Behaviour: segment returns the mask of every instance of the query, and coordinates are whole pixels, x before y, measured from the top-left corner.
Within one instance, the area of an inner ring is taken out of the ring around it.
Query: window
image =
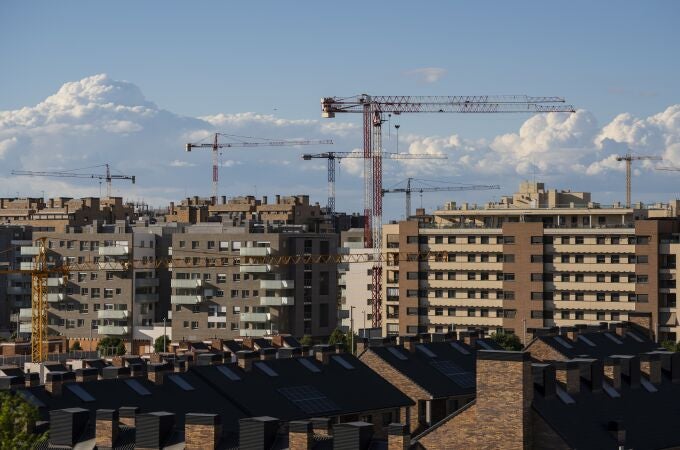
[[[435,236],[434,241],[435,244],[443,244],[443,236]]]
[[[579,273],[575,274],[575,282],[584,282],[584,274],[580,274]]]
[[[435,308],[434,311],[435,316],[443,316],[443,308],[439,307],[440,308]]]
[[[570,240],[569,236],[562,236],[561,239],[561,244],[570,244]]]
[[[531,312],[531,318],[534,319],[543,319],[543,311],[533,310]]]
[[[532,282],[538,282],[543,281],[543,274],[541,273],[532,273],[530,278]]]
[[[612,312],[610,315],[610,320],[613,321],[619,321],[620,319],[620,313],[618,312]]]
[[[641,284],[645,284],[648,283],[648,275],[637,275],[636,278],[636,282]]]
[[[560,281],[565,282],[569,282],[570,280],[570,275],[566,273],[562,273],[560,276]]]
[[[318,308],[319,314],[319,326],[322,327],[328,327],[329,325],[329,304],[327,303],[320,303]]]
[[[620,244],[620,237],[616,236],[612,236],[610,240],[611,244],[616,245]]]
[[[543,261],[543,255],[531,255],[531,263],[542,263]]]
[[[476,315],[476,310],[474,309],[468,309],[467,312],[467,316],[470,317],[475,317]]]
[[[503,257],[503,262],[508,263],[514,263],[515,261],[515,255],[513,254],[504,254]]]
[[[513,236],[503,236],[503,244],[514,244],[515,242],[515,237]]]
[[[561,263],[568,263],[570,262],[570,258],[569,255],[563,254],[562,254],[560,259]]]
[[[611,255],[610,258],[610,262],[614,264],[618,264],[620,261],[620,256],[618,255]]]
[[[596,239],[596,243],[599,245],[604,245],[605,243],[605,237],[603,236],[598,236]]]
[[[100,298],[100,288],[92,288],[91,291],[91,298]]]
[[[574,258],[574,262],[577,263],[584,263],[584,255],[575,255]]]
[[[568,301],[570,300],[570,296],[569,292],[561,292],[560,295],[560,299],[563,301]]]
[[[604,321],[605,319],[605,312],[599,311],[596,313],[596,317],[598,321]]]
[[[476,280],[476,273],[474,272],[468,272],[467,275],[467,280]]]
[[[418,236],[407,236],[407,244],[417,244],[418,242]]]
[[[596,277],[596,279],[598,283],[602,283],[605,282],[605,274],[597,274]]]
[[[513,273],[504,273],[503,276],[503,280],[506,281],[515,281],[515,274]]]
[[[470,244],[475,244],[476,242],[476,237],[474,236],[468,236],[467,239],[467,243]]]
[[[584,320],[584,312],[582,311],[575,311],[575,320]]]
[[[596,262],[599,264],[604,264],[605,262],[605,255],[597,255],[596,258]]]
[[[543,237],[541,236],[532,236],[531,239],[531,244],[542,244],[543,242]]]
[[[89,294],[89,289],[87,288],[81,288],[81,295],[84,296],[88,296]]]
[[[448,244],[455,244],[456,242],[456,237],[454,236],[449,236],[448,239]]]
[[[514,291],[503,291],[503,297],[501,297],[505,300],[513,300],[515,299],[515,295]]]
[[[575,295],[575,300],[578,301],[584,301],[584,293],[582,292],[576,292]]]
[[[561,319],[568,320],[570,317],[569,311],[561,311],[560,315]]]
[[[582,236],[575,236],[575,244],[581,245],[584,244],[584,237]]]
[[[534,300],[542,300],[543,298],[543,292],[531,292],[531,299]]]
[[[611,274],[610,277],[610,282],[614,282],[618,283],[620,279],[620,278],[619,274]]]
[[[596,300],[599,302],[604,302],[605,300],[605,294],[603,293],[597,293],[596,296]]]
[[[619,302],[620,300],[620,294],[618,293],[612,293],[610,297],[610,301],[615,302]]]
[[[481,236],[480,239],[480,243],[483,244],[489,244],[489,236]]]

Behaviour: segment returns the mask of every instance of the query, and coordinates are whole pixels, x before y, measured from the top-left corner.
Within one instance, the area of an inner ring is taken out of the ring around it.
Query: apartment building
[[[372,272],[373,262],[368,261],[362,262],[342,263],[338,265],[339,281],[339,314],[341,330],[346,333],[353,329],[356,334],[359,329],[370,328],[372,323]],[[343,254],[352,255],[364,255],[368,250],[364,248],[364,228],[352,228],[341,233],[341,245],[340,250]]]
[[[133,225],[125,221],[118,221],[112,224],[104,224],[94,221],[91,225],[69,228],[63,233],[39,231],[33,231],[28,239],[18,240],[18,267],[28,270],[34,266],[33,257],[40,251],[35,242],[42,237],[46,239],[48,266],[58,267],[67,264],[73,267],[64,277],[56,273],[48,277],[48,320],[49,334],[63,336],[70,339],[96,340],[104,336],[118,336],[129,342],[133,339],[135,327],[151,326],[167,315],[169,290],[162,296],[163,279],[169,280],[166,268],[149,268],[159,255],[167,254],[169,242],[167,227],[151,226],[143,222]],[[20,275],[23,290],[19,316],[21,331],[24,335],[30,333],[30,275]]]
[[[543,183],[525,182],[516,194],[483,206],[449,203],[426,220],[412,220],[383,226],[383,251],[387,253],[382,282],[383,306],[383,332],[388,335],[465,330],[482,327],[486,332],[502,331],[515,333],[526,343],[530,338],[536,328],[607,322],[630,321],[651,330],[660,339],[679,340],[676,304],[676,262],[680,246],[678,203],[624,206],[594,203],[587,192],[546,190]]]
[[[295,335],[328,336],[337,324],[337,272],[335,263],[297,263],[284,257],[295,255],[334,255],[337,251],[337,234],[309,233],[304,226],[267,224],[258,222],[235,222],[229,223],[209,223],[184,226],[181,233],[173,234],[171,252],[173,260],[171,287],[172,331],[174,340],[201,340],[215,337],[229,339],[241,336],[260,336],[284,333]],[[253,259],[259,257],[281,258],[272,262]]]
[[[90,224],[94,221],[113,223],[118,220],[131,220],[134,215],[134,206],[123,203],[122,197],[100,198],[86,198],[76,199],[68,197],[59,197],[45,200],[41,198],[0,198],[0,224],[9,224],[30,226],[37,230],[56,232],[65,232],[70,227],[77,227]]]

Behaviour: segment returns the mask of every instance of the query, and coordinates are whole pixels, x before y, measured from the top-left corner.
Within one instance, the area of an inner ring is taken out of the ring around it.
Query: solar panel
[[[321,371],[317,366],[307,359],[303,358],[297,358],[298,361],[307,369],[311,372],[316,373],[320,373]]]
[[[332,412],[340,409],[333,401],[329,399],[322,393],[312,386],[304,385],[300,386],[279,388],[278,391],[292,403],[307,414],[315,414]]]
[[[275,371],[264,363],[262,362],[255,362],[254,365],[263,372],[267,375],[271,377],[277,377],[278,375]]]
[[[193,391],[194,387],[192,386],[185,380],[179,375],[173,375],[175,374],[171,375],[166,376],[183,390],[186,391]]]
[[[348,370],[353,370],[356,368],[340,356],[336,355],[335,355],[331,357],[333,358],[332,359],[338,363],[344,368]]]
[[[578,338],[589,346],[592,347],[596,347],[596,344],[586,337],[582,335],[579,335]]]
[[[451,342],[450,345],[459,352],[465,355],[470,355],[470,352],[458,343],[456,342]]]
[[[627,332],[627,336],[631,337],[631,338],[640,343],[645,342],[639,336],[634,333],[630,332]]]
[[[397,349],[393,347],[387,347],[387,350],[394,356],[400,360],[406,361],[408,358]]]
[[[421,352],[425,354],[427,356],[431,358],[435,358],[438,356],[429,349],[423,345],[422,344],[420,345],[416,345],[416,349]]]
[[[622,341],[617,338],[610,333],[604,333],[605,336],[614,342],[618,344],[623,344]]]
[[[86,391],[79,385],[75,384],[67,384],[66,387],[68,389],[77,396],[84,402],[92,402],[96,399]]]
[[[560,336],[556,336],[552,338],[562,346],[568,349],[573,349],[573,346],[561,337]]]
[[[127,379],[126,378],[125,383],[139,395],[142,396],[146,396],[151,395],[151,392],[148,390],[138,381],[134,379]]]
[[[47,406],[32,393],[29,391],[22,389],[20,389],[16,391],[15,392],[26,401],[35,406],[39,408],[43,408]]]
[[[558,397],[563,403],[568,404],[574,404],[575,400],[572,398],[570,394],[565,391],[560,387],[556,387],[556,393]]]
[[[475,385],[475,378],[474,374],[461,368],[453,362],[448,360],[439,360],[437,361],[431,361],[430,364],[443,374],[449,378],[462,388],[473,388]]]
[[[476,341],[483,349],[488,350],[493,350],[493,346],[492,348],[489,344],[482,340],[478,340]]]
[[[232,381],[239,381],[241,380],[240,376],[226,366],[216,366],[218,371],[220,372]]]

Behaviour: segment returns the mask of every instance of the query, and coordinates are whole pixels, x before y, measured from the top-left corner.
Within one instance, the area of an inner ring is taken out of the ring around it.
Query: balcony
[[[64,282],[64,278],[62,277],[51,277],[47,279],[47,286],[52,287],[56,287],[63,286]]]
[[[270,313],[240,313],[240,322],[255,322],[262,323],[266,322],[270,320]]]
[[[20,309],[19,310],[19,321],[30,321],[32,317],[32,309],[30,308],[22,308]]]
[[[267,335],[269,331],[270,330],[264,329],[243,329],[241,330],[240,331],[240,336],[245,337],[262,337]]]
[[[556,310],[585,310],[608,311],[635,311],[636,307],[635,308],[636,303],[632,302],[622,302],[600,301],[568,301],[554,300],[554,306]]]
[[[35,256],[39,254],[40,250],[41,249],[37,246],[22,246],[24,247],[20,247],[20,254],[23,256]]]
[[[10,243],[13,246],[31,246],[33,243],[33,241],[29,240],[22,240],[18,239],[20,240],[11,240]]]
[[[442,316],[428,315],[428,323],[434,325],[445,325],[450,324],[466,326],[503,326],[503,317],[483,317],[479,316],[475,317],[459,316]]]
[[[435,298],[429,297],[427,305],[431,307],[456,308],[454,307],[463,308],[503,308],[503,300],[501,299],[462,298]]]
[[[99,247],[98,254],[101,256],[127,256],[129,253],[129,246],[108,246],[106,247]]]
[[[158,287],[159,285],[159,279],[157,278],[136,278],[135,281],[135,287],[140,287],[138,288],[147,287]]]
[[[192,305],[201,303],[203,300],[203,296],[199,295],[171,295],[171,304],[179,304]]]
[[[63,301],[65,297],[63,293],[48,293],[47,296],[47,300],[49,303],[53,303],[61,301]]]
[[[350,317],[350,311],[345,309],[341,309],[339,310],[338,311],[338,319],[349,319]]]
[[[260,289],[294,289],[295,285],[293,280],[260,280]]]
[[[271,265],[267,264],[240,264],[240,273],[266,273],[271,272]]]
[[[128,327],[126,326],[104,325],[100,325],[97,330],[98,335],[110,335],[117,336],[124,335],[128,334]]]
[[[202,285],[202,279],[171,279],[171,288],[187,288],[191,289],[201,287]]]
[[[11,286],[7,288],[7,294],[12,295],[21,295],[30,294],[30,288],[23,287],[19,286]]]
[[[140,303],[153,303],[158,302],[159,298],[158,294],[135,294],[135,302]]]
[[[105,310],[98,310],[97,315],[98,319],[109,319],[122,320],[128,318],[128,310],[109,310],[103,309]]]
[[[554,282],[545,282],[545,290],[564,291],[579,291],[590,292],[594,291],[601,292],[635,292],[635,282],[595,282],[597,281],[570,282],[554,281]]]
[[[271,255],[271,247],[241,247],[238,254],[242,257],[247,256],[259,256],[259,257]]]
[[[35,263],[33,262],[21,262],[20,265],[20,270],[28,270],[26,271],[34,270],[35,268]]]
[[[108,261],[104,262],[99,262],[98,265],[99,270],[112,271],[123,271],[127,270],[127,263]]]
[[[294,297],[284,296],[279,297],[275,296],[261,296],[260,299],[260,305],[265,306],[289,306],[294,305]]]
[[[19,332],[22,333],[32,333],[32,324],[29,322],[25,323],[20,323],[19,326]]]

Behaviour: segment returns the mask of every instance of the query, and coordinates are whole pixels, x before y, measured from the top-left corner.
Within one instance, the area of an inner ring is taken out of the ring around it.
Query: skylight
[[[637,335],[636,334],[631,332],[627,332],[627,336],[631,337],[631,338],[640,343],[642,343],[644,342],[642,338],[641,338]]]
[[[172,375],[168,375],[167,377],[183,390],[186,391],[193,391],[194,387],[192,386],[185,380],[179,375],[174,374]]]
[[[623,344],[621,340],[620,340],[616,337],[610,333],[604,333],[604,334],[607,338],[611,340],[617,344]]]
[[[263,362],[256,362],[254,363],[255,367],[256,367],[267,375],[271,377],[277,377],[278,375],[275,371]]]
[[[148,390],[138,381],[134,379],[125,379],[124,382],[139,395],[142,396],[146,396],[151,395],[151,392]]]
[[[483,349],[488,350],[493,350],[493,346],[492,348],[489,344],[482,340],[478,340],[476,341]]]
[[[297,358],[298,361],[307,369],[311,372],[316,373],[320,373],[321,371],[316,365],[309,360],[305,358]]]
[[[416,345],[416,349],[421,352],[427,356],[431,358],[435,358],[438,356],[430,350],[430,349],[425,346],[421,344],[418,345]]]
[[[573,349],[573,346],[565,340],[560,336],[554,336],[553,339],[562,346],[568,349]]]
[[[450,345],[459,352],[465,355],[470,355],[470,352],[458,343],[456,342],[451,342]]]
[[[86,402],[92,402],[96,399],[86,391],[80,385],[76,384],[67,384],[66,387],[69,390],[83,401]]]
[[[408,360],[408,359],[401,351],[396,348],[392,347],[387,347],[388,352],[389,352],[398,359],[403,361]]]
[[[588,346],[592,347],[596,347],[596,344],[586,337],[582,335],[579,335],[578,338],[580,340],[587,344]]]
[[[218,371],[220,372],[230,380],[233,381],[240,381],[241,377],[229,368],[225,366],[219,365],[220,366],[216,366]]]
[[[344,368],[348,370],[353,370],[356,368],[340,356],[338,355],[334,355],[333,354],[332,359],[338,363]]]

